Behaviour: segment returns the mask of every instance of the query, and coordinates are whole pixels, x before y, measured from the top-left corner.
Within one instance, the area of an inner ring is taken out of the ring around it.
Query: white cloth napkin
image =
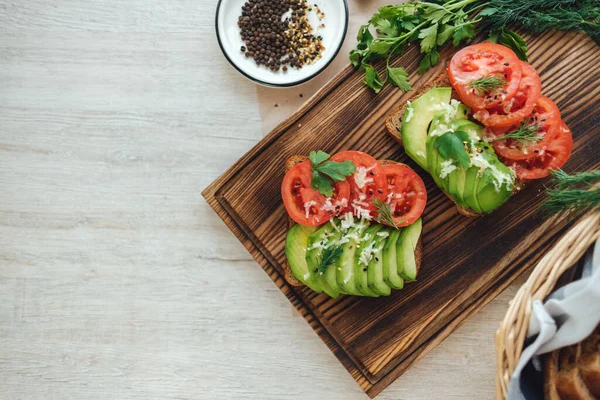
[[[557,349],[577,343],[581,341],[591,334],[600,321],[600,238],[593,248],[588,251],[585,256],[582,278],[567,285],[551,294],[545,303],[535,300],[528,331],[528,340],[533,340],[523,352],[509,383],[508,400],[528,400],[543,398],[536,377],[541,371],[541,366],[535,356],[547,353]],[[533,364],[528,364],[533,360]]]

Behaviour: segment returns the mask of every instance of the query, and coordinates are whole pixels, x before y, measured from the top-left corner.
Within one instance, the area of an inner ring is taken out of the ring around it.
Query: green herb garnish
[[[339,245],[337,246],[332,246],[325,249],[323,251],[320,261],[318,265],[318,271],[322,274],[324,274],[327,268],[335,263],[340,256],[342,255],[343,251],[343,247]]]
[[[327,161],[330,157],[330,155],[320,150],[316,152],[312,151],[309,156],[312,166],[312,188],[329,197],[333,195],[333,181],[338,182],[345,181],[347,177],[352,175],[356,170],[356,166],[349,160],[342,162]]]
[[[541,128],[538,124],[527,124],[524,122],[522,122],[517,130],[506,134],[491,138],[490,137],[490,141],[497,141],[501,140],[510,139],[516,140],[524,144],[531,142],[537,142],[543,139],[543,136],[538,134]]]
[[[384,224],[388,225],[396,229],[401,229],[397,225],[394,219],[393,213],[390,205],[377,198],[373,198],[373,204],[376,206],[378,214],[377,221]]]
[[[485,19],[490,23],[492,29],[502,29],[511,24],[517,24],[527,31],[534,33],[551,29],[567,31],[578,31],[583,32],[594,38],[600,37],[600,8],[597,0],[490,0],[487,8],[482,10],[481,14],[486,13],[489,17]]]
[[[506,83],[506,79],[500,74],[489,74],[473,81],[468,84],[468,88],[469,87],[473,88],[478,95],[483,95],[487,93],[498,93],[499,89],[503,87]]]
[[[527,61],[527,45],[521,36],[506,27],[516,25],[528,32],[537,32],[553,29],[567,31],[582,31],[594,38],[600,38],[600,9],[596,0],[437,0],[428,2],[413,1],[401,4],[382,7],[373,15],[368,24],[361,26],[357,36],[357,46],[350,54],[350,59],[353,65],[365,73],[365,84],[378,93],[388,82],[406,91],[411,90],[405,70],[400,67],[394,68],[389,65],[393,55],[404,54],[409,44],[416,43],[419,47],[422,57],[419,68],[421,74],[439,63],[441,48],[449,43],[454,47],[475,36],[477,28],[488,32],[490,41],[510,47],[521,60]],[[375,61],[386,59],[384,76],[380,76],[372,65]],[[377,34],[375,38],[370,29]]]
[[[445,133],[435,140],[434,146],[442,157],[446,159],[452,159],[458,162],[461,167],[466,168],[470,167],[470,158],[467,149],[471,142],[469,135],[463,131],[456,131],[454,132],[447,132]]]
[[[561,170],[551,172],[554,178],[550,181],[555,187],[551,189],[547,189],[548,200],[541,205],[541,209],[551,214],[555,214],[564,211],[578,211],[588,209],[595,209],[600,208],[600,170],[598,170],[570,175]]]

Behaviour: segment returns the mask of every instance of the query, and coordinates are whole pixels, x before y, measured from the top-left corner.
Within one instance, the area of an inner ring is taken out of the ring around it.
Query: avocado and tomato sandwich
[[[416,172],[406,165],[390,161],[379,161],[364,152],[356,151],[343,151],[331,156],[323,151],[312,151],[309,156],[294,156],[287,160],[286,171],[281,188],[282,198],[289,217],[289,228],[286,239],[285,252],[287,258],[286,279],[293,286],[305,285],[314,291],[337,298],[340,294],[371,297],[390,296],[392,289],[402,289],[405,283],[416,280],[422,261],[421,243],[422,229],[422,216],[427,200],[426,186]]]
[[[519,59],[511,49],[502,45],[485,42],[463,48],[454,55],[445,71],[422,89],[405,104],[400,105],[387,117],[386,128],[389,134],[402,145],[409,157],[432,176],[437,185],[455,202],[460,213],[471,217],[492,212],[502,205],[518,190],[531,180],[547,177],[551,171],[560,169],[570,157],[573,141],[571,132],[562,119],[559,109],[553,101],[541,94],[541,83],[539,75],[531,65]]]

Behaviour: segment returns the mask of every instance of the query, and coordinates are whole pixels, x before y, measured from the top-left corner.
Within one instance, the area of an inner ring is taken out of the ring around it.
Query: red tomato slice
[[[494,148],[497,154],[504,158],[512,160],[525,160],[535,156],[547,148],[554,138],[562,122],[559,109],[553,101],[541,95],[532,111],[523,122],[527,125],[537,125],[539,128],[537,134],[544,137],[540,141],[536,142],[524,142],[512,139],[506,139],[492,142]],[[493,132],[495,136],[516,131],[520,127],[520,123],[509,128],[492,128],[487,130]]]
[[[486,42],[466,47],[455,54],[448,65],[448,74],[450,82],[459,95],[462,102],[476,109],[491,108],[514,97],[518,90],[522,75],[521,63],[515,53],[510,49],[502,45]],[[469,85],[474,81],[480,78],[497,75],[504,79],[506,83],[494,93],[490,92],[479,91]]]
[[[305,226],[317,226],[325,223],[330,220],[333,216],[340,214],[347,203],[350,195],[350,186],[347,181],[334,183],[334,193],[332,198],[328,198],[316,190],[312,189],[312,163],[308,160],[298,164],[288,171],[283,180],[281,189],[284,205],[290,217],[296,222]]]
[[[561,121],[558,129],[556,135],[545,150],[540,151],[539,155],[527,160],[515,161],[512,164],[515,168],[518,179],[529,180],[543,178],[548,176],[551,170],[557,170],[563,167],[570,156],[572,151],[573,142],[572,133],[566,124]]]
[[[525,62],[519,61],[522,68],[522,76],[518,91],[512,99],[506,100],[503,103],[491,108],[475,110],[473,117],[486,126],[499,127],[508,127],[514,124],[517,124],[528,116],[532,111],[541,94],[541,82],[539,76],[533,67]]]
[[[351,200],[349,205],[354,214],[360,217],[361,210],[366,210],[370,212],[371,216],[376,209],[372,199],[377,198],[383,201],[387,200],[387,185],[385,176],[382,166],[372,157],[365,153],[357,151],[343,151],[331,157],[330,160],[336,162],[342,162],[348,160],[352,161],[356,167],[356,172],[348,178],[351,190]]]
[[[407,166],[398,164],[388,164],[383,167],[388,184],[389,196],[388,203],[392,211],[394,220],[397,226],[404,227],[413,224],[422,214],[425,208],[427,200],[427,194],[425,184],[417,173]]]

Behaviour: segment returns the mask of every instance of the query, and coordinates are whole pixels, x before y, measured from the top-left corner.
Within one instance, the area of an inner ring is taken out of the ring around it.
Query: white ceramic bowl
[[[331,63],[341,48],[348,26],[348,8],[346,0],[310,0],[308,4],[317,4],[326,17],[320,22],[312,11],[309,15],[309,19],[314,29],[315,36],[322,36],[322,41],[325,48],[322,52],[322,57],[313,64],[303,66],[301,69],[290,68],[285,72],[281,70],[274,72],[264,66],[257,66],[253,58],[246,58],[244,53],[240,50],[244,43],[241,38],[240,29],[237,23],[243,7],[247,0],[220,0],[217,6],[216,19],[216,31],[219,44],[227,60],[241,73],[249,79],[261,85],[276,87],[288,87],[301,84],[315,77]],[[325,28],[319,28],[319,24],[324,24]]]

